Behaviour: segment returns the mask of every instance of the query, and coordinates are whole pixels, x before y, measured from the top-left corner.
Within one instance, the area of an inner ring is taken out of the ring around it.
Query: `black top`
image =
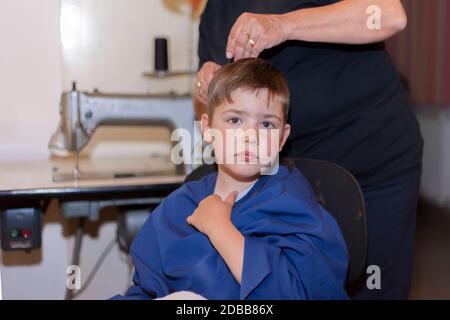
[[[290,116],[292,131],[288,145],[284,151],[284,156],[320,159],[335,162],[353,173],[362,186],[381,181],[393,177],[421,164],[423,142],[415,116],[411,108],[407,93],[401,83],[399,75],[385,49],[383,43],[368,45],[342,45],[296,41],[289,41],[263,52],[260,57],[269,61],[280,70],[288,81],[291,93]],[[228,35],[235,21],[243,12],[264,13],[285,13],[299,9],[330,4],[338,0],[262,0],[258,1],[226,0],[209,0],[202,16],[200,26],[199,52],[200,66],[207,61],[213,61],[222,65],[228,63],[225,54]]]

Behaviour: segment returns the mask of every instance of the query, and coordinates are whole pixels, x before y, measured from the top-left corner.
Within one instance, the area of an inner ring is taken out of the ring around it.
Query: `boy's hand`
[[[201,232],[208,236],[218,228],[221,228],[225,225],[231,223],[231,216],[232,208],[235,202],[238,193],[234,190],[224,201],[217,195],[212,195],[202,200],[193,214],[186,219],[187,223],[191,225]]]

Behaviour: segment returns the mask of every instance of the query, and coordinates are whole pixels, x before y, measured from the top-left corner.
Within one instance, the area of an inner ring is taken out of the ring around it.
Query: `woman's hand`
[[[287,26],[282,18],[282,15],[272,14],[263,14],[243,13],[237,20],[231,30],[228,40],[226,52],[226,55],[228,59],[234,58],[234,60],[251,57],[258,57],[262,51],[276,46],[284,42],[288,39],[288,33]]]
[[[187,223],[191,225],[201,232],[208,236],[216,230],[223,228],[231,223],[231,214],[233,206],[237,196],[237,192],[232,192],[224,202],[218,195],[212,195],[202,200],[193,214],[186,219]]]
[[[214,76],[214,75],[221,67],[220,65],[211,61],[207,61],[209,62],[204,63],[200,70],[198,71],[196,79],[195,88],[195,98],[201,102],[201,103],[206,104],[206,101],[208,92],[208,88],[209,84]]]

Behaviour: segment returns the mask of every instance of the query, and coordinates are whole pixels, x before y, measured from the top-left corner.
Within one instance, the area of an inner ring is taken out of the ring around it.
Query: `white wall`
[[[424,149],[423,170],[421,185],[421,196],[432,203],[443,208],[450,208],[450,148],[450,108],[434,108],[426,107],[421,109],[417,113],[425,143]]]
[[[65,90],[71,88],[71,82],[75,80],[80,89],[91,91],[95,88],[108,92],[147,93],[166,92],[171,90],[181,93],[189,92],[191,80],[189,77],[161,80],[150,80],[142,76],[143,73],[154,69],[154,37],[168,37],[169,66],[171,70],[185,70],[192,69],[193,57],[196,53],[193,35],[196,26],[192,21],[189,10],[188,1],[184,0],[61,0],[63,8],[72,7],[79,8],[78,30],[72,30],[63,25],[63,29],[69,40],[64,50],[64,60]]]
[[[58,119],[57,109],[62,86],[62,71],[61,54],[59,40],[59,0],[1,0],[0,5],[0,139],[0,159],[25,159],[31,157],[44,159],[48,156],[47,145],[49,137]]]
[[[189,79],[150,81],[141,76],[142,72],[153,69],[153,38],[158,35],[170,36],[170,53],[172,69],[188,69],[191,65],[190,52],[193,42],[189,20],[187,14],[172,12],[169,8],[187,9],[179,4],[187,1],[131,0],[61,0],[62,3],[79,4],[84,13],[85,28],[80,42],[72,50],[63,50],[60,44],[59,12],[60,0],[1,0],[0,5],[0,169],[2,161],[24,160],[29,161],[45,160],[49,158],[48,141],[58,122],[58,105],[61,92],[68,89],[72,80],[77,80],[80,89],[91,91],[95,87],[107,92],[144,93],[165,92],[173,90],[183,93],[191,89]],[[57,204],[53,202],[45,217],[42,249],[31,254],[21,253],[1,253],[0,265],[2,273],[4,299],[63,299],[66,277],[65,271],[71,257],[73,234],[69,232],[68,222],[63,220],[57,211]],[[116,247],[107,258],[102,268],[88,289],[79,297],[87,299],[103,299],[124,291],[129,283],[129,268],[123,256]],[[81,259],[82,277],[86,277],[104,248],[115,235],[116,227],[114,220],[108,220],[105,224],[98,226],[98,232],[85,237]]]
[[[58,118],[57,108],[62,86],[62,67],[59,40],[59,0],[2,0],[0,4],[0,143],[0,171],[1,161],[31,158],[38,159],[48,159],[47,141]],[[68,242],[62,241],[62,227],[58,216],[50,212],[45,225],[42,250],[31,253],[2,253],[3,299],[50,298],[58,298],[63,297],[65,276],[64,272],[67,261]]]

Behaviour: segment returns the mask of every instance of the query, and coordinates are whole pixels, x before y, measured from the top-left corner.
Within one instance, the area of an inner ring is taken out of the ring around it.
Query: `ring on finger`
[[[242,32],[247,36],[247,40],[251,48],[254,48],[256,44],[256,42],[251,36],[248,32],[244,31]]]

